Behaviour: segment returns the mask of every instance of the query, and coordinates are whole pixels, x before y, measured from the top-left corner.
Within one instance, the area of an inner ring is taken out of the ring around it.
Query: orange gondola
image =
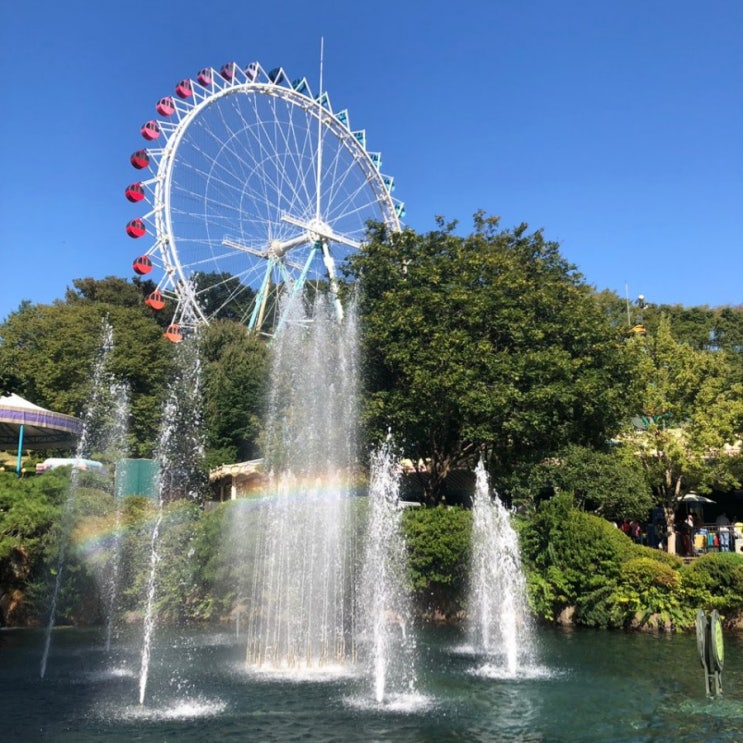
[[[139,238],[146,234],[146,228],[143,221],[138,218],[132,220],[128,223],[126,227],[126,231],[129,236],[133,238]]]
[[[151,260],[148,256],[144,255],[135,259],[133,263],[133,269],[136,273],[140,275],[144,275],[149,274],[152,270],[153,266]]]
[[[144,188],[141,183],[137,182],[129,185],[125,191],[125,195],[127,199],[131,202],[138,202],[143,200],[145,196]]]
[[[182,333],[179,324],[170,324],[167,328],[164,334],[165,338],[174,343],[180,343],[183,339]]]
[[[160,291],[156,290],[149,294],[145,300],[145,304],[154,310],[159,311],[163,309],[166,304]]]

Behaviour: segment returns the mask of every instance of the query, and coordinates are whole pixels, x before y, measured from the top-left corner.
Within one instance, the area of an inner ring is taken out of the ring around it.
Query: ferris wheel
[[[134,272],[159,278],[155,289],[144,301],[157,311],[174,302],[173,323],[164,334],[173,342],[181,341],[184,332],[215,317],[228,317],[245,323],[250,328],[269,335],[279,323],[288,299],[302,296],[309,285],[323,283],[333,293],[337,311],[342,317],[342,308],[335,292],[337,264],[362,244],[369,220],[385,224],[392,231],[399,231],[405,205],[393,197],[394,179],[382,173],[381,153],[367,150],[365,130],[351,128],[348,110],[333,111],[328,94],[322,90],[322,65],[320,92],[314,96],[305,77],[290,81],[282,67],[266,72],[257,61],[242,67],[230,62],[218,70],[203,68],[194,79],[184,79],[175,86],[175,95],[162,98],[155,107],[160,118],[147,121],[140,130],[148,145],[130,156],[132,166],[148,175],[125,188],[128,201],[147,204],[150,210],[128,222],[125,230],[131,238],[152,240],[149,248],[133,261]]]

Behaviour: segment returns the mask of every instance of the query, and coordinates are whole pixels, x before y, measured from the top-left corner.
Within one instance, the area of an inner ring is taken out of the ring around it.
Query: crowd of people
[[[730,519],[724,511],[718,515],[713,524],[705,524],[702,513],[694,511],[678,512],[674,527],[676,538],[676,550],[679,555],[691,557],[708,551],[733,552],[743,544],[743,523],[736,517]],[[666,549],[666,521],[658,512],[650,522],[643,525],[640,521],[626,519],[612,523],[635,542],[645,544],[653,548]]]
[[[736,540],[743,540],[743,526],[736,517],[731,520],[724,511],[719,514],[713,524],[706,525],[698,513],[690,511],[676,523],[676,531],[680,536],[680,548],[678,552],[684,556],[690,556],[709,551],[736,552]]]

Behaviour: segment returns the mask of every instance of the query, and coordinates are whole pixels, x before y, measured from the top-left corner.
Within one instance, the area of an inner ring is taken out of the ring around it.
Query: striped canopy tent
[[[21,454],[23,449],[36,449],[69,448],[74,447],[82,432],[82,422],[75,417],[47,410],[11,393],[10,395],[0,396],[0,448],[18,448],[18,460],[17,471],[20,475],[21,463]]]

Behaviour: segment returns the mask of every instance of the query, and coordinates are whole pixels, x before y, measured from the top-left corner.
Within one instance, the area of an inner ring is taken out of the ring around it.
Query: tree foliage
[[[471,521],[471,512],[461,508],[411,508],[404,512],[403,525],[408,552],[409,570],[412,588],[420,613],[425,616],[454,617],[463,610],[466,598],[467,572],[469,565]]]
[[[226,321],[214,321],[202,331],[200,341],[201,355],[204,372],[204,413],[207,435],[207,458],[214,465],[257,457],[257,446],[265,400],[268,368],[268,353],[266,345],[257,335],[248,333],[242,324]]]
[[[665,506],[668,524],[672,524],[675,499],[693,487],[708,490],[712,488],[728,489],[738,484],[733,457],[726,455],[725,448],[743,436],[743,385],[734,382],[728,355],[723,351],[700,350],[677,340],[672,333],[669,319],[660,317],[656,331],[631,339],[628,348],[641,398],[639,414],[635,419],[636,429],[628,438],[646,469],[658,505]]]
[[[484,455],[495,481],[519,462],[534,461],[570,442],[587,445],[601,443],[616,429],[627,410],[629,373],[616,336],[590,289],[573,267],[562,258],[556,243],[545,240],[541,232],[527,233],[527,226],[497,231],[497,221],[478,214],[473,233],[463,238],[454,234],[454,225],[439,220],[439,229],[421,236],[410,230],[389,235],[382,226],[372,227],[369,244],[350,261],[349,275],[362,277],[361,308],[367,393],[365,420],[373,436],[382,437],[391,427],[415,463],[430,461],[427,474],[428,501],[437,503],[444,494],[446,477],[454,467],[472,467],[476,458]]]
[[[161,401],[173,367],[173,347],[162,339],[162,330],[145,307],[113,304],[78,297],[68,302],[57,301],[50,305],[24,305],[0,324],[0,375],[11,371],[19,380],[18,393],[39,405],[70,415],[80,415],[91,393],[91,371],[102,342],[102,322],[105,317],[114,328],[114,348],[109,370],[116,378],[127,381],[131,392],[132,429],[131,434],[133,453],[144,455],[151,453],[158,427]]]
[[[175,372],[176,348],[162,338],[162,314],[145,307],[142,300],[154,287],[138,278],[132,283],[113,276],[99,280],[90,278],[76,279],[62,300],[49,305],[24,304],[0,325],[0,383],[3,391],[15,391],[41,406],[72,415],[80,415],[90,397],[90,371],[100,350],[102,322],[105,317],[114,329],[114,349],[108,372],[129,385],[131,413],[131,455],[150,456],[154,450],[165,393]],[[217,319],[204,329],[200,345],[204,375],[204,412],[210,461],[218,464],[255,456],[267,374],[267,350],[264,341],[248,333],[242,323]],[[208,287],[206,295],[232,317],[240,308],[229,300],[231,284],[225,277],[199,273],[198,280]]]
[[[544,460],[531,470],[529,477],[533,499],[545,491],[565,491],[572,494],[577,506],[607,518],[622,518],[645,520],[653,504],[652,495],[646,471],[632,447],[623,444],[608,447],[603,450],[574,445],[570,445],[560,451],[553,457]]]

